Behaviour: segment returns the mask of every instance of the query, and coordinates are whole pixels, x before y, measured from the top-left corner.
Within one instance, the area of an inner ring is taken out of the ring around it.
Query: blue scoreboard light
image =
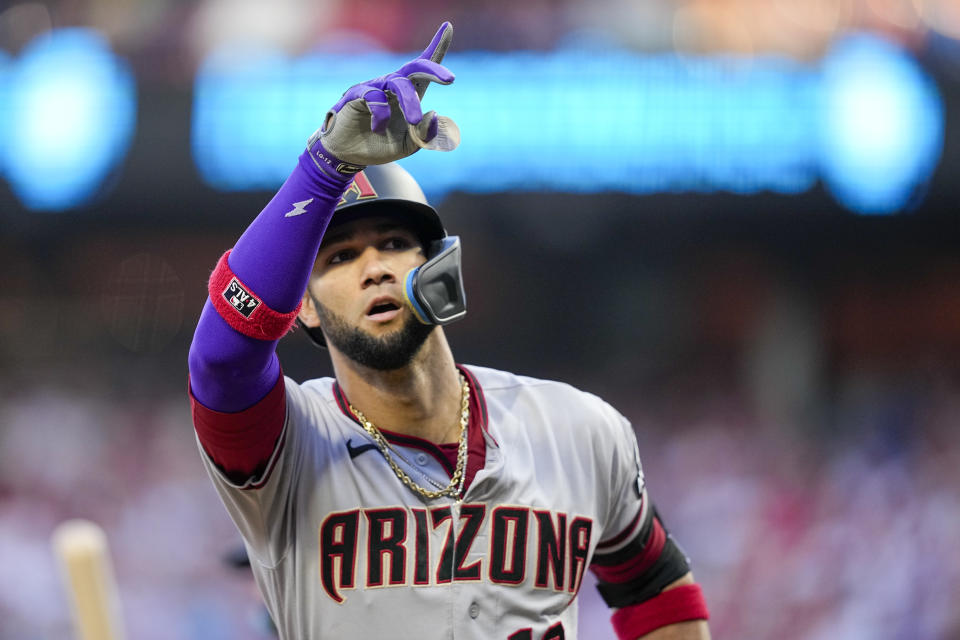
[[[819,164],[823,179],[837,199],[851,209],[867,213],[889,213],[904,207],[934,171],[941,155],[944,135],[944,114],[942,102],[932,82],[912,59],[886,42],[861,36],[841,42],[824,62],[820,82],[821,88]]]
[[[136,112],[135,88],[132,75],[126,65],[112,54],[106,42],[96,32],[84,29],[65,29],[43,34],[26,47],[17,58],[0,57],[0,173],[10,184],[16,196],[31,210],[58,211],[88,203],[99,191],[106,178],[124,158],[133,134]]]
[[[664,192],[801,193],[821,180],[844,206],[861,213],[891,213],[903,209],[936,168],[942,148],[944,111],[935,85],[908,54],[878,38],[860,35],[841,40],[817,67],[781,58],[688,57],[675,55],[646,56],[620,51],[579,51],[449,54],[444,62],[458,75],[453,87],[433,87],[425,98],[426,106],[454,119],[462,131],[462,145],[451,155],[421,151],[404,162],[434,198],[451,191],[556,190],[566,192],[619,191],[638,194]],[[327,108],[353,83],[398,67],[411,56],[381,54],[358,56],[311,55],[292,60],[278,53],[223,52],[206,60],[196,77],[191,146],[199,172],[207,183],[222,190],[273,189],[286,178],[307,138],[321,122]]]

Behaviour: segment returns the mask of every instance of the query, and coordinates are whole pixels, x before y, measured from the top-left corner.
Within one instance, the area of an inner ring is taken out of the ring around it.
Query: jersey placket
[[[438,459],[434,455],[416,447],[401,445],[390,441],[394,461],[411,479],[414,483],[427,490],[433,491],[445,489],[450,481],[450,475]]]
[[[435,559],[433,565],[437,569],[433,579],[443,584],[439,592],[442,602],[437,602],[438,611],[444,611],[450,638],[476,637],[476,634],[464,634],[461,628],[462,620],[470,614],[469,604],[465,607],[462,602],[460,579],[457,573],[457,544],[463,531],[461,502],[450,498],[442,498],[428,501],[431,509],[449,507],[449,523],[446,527],[441,520],[432,522],[431,553]],[[445,488],[449,483],[451,476],[436,455],[414,446],[403,446],[391,440],[395,463],[416,483],[425,489],[434,490]]]
[[[450,556],[450,571],[452,582],[448,590],[450,595],[448,602],[453,638],[488,638],[494,614],[494,602],[483,596],[489,592],[487,586],[483,584],[488,543],[484,527],[480,526],[486,515],[486,506],[478,503],[457,502],[451,506],[453,521],[452,533],[455,551]]]

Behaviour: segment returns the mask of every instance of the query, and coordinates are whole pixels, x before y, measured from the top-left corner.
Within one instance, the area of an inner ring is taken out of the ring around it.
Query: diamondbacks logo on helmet
[[[341,206],[349,202],[371,199],[379,196],[367,177],[364,171],[360,171],[355,175],[353,180],[348,188],[341,198],[337,206]]]

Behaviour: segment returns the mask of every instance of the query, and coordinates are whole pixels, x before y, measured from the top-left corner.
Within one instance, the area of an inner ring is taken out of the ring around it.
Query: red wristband
[[[678,622],[709,618],[707,607],[699,584],[688,584],[664,591],[652,598],[641,603],[623,608],[615,612],[612,617],[612,623],[619,640],[634,640],[661,627]]]
[[[221,317],[235,330],[249,337],[262,340],[277,340],[283,336],[292,328],[303,301],[292,311],[283,314],[270,308],[260,299],[233,272],[228,261],[229,249],[220,259],[209,280],[208,291],[211,302]]]

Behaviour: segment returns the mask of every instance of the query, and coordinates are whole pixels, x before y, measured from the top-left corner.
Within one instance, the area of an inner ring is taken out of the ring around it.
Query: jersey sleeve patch
[[[254,488],[266,482],[275,452],[282,447],[282,436],[286,412],[286,399],[284,378],[281,372],[275,385],[265,397],[244,411],[229,413],[215,411],[204,406],[190,393],[191,408],[195,429],[202,448],[224,475],[233,484],[247,488]]]

